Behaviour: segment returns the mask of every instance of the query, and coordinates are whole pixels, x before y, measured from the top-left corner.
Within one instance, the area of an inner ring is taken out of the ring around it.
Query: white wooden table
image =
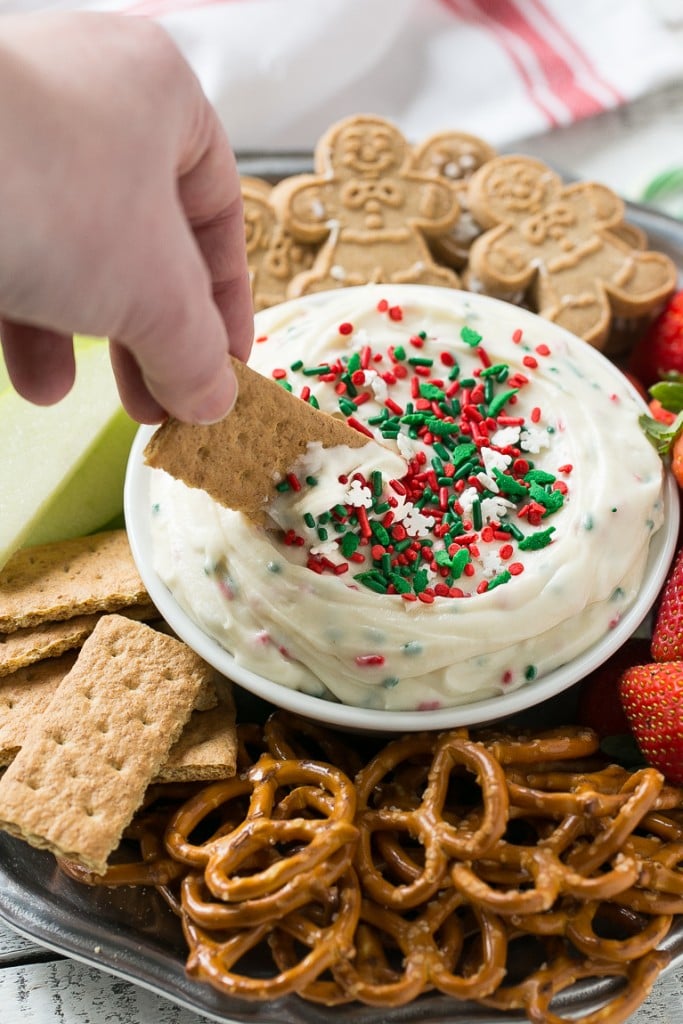
[[[62,958],[16,935],[0,924],[0,1024],[177,1024],[202,1024],[207,1020],[141,988],[74,961]],[[620,111],[543,137],[520,141],[516,150],[537,156],[581,177],[603,181],[628,198],[637,199],[644,185],[660,171],[683,165],[683,81]],[[683,1024],[683,977],[670,974],[661,979],[648,999],[628,1024]],[[683,195],[679,207],[683,213]]]

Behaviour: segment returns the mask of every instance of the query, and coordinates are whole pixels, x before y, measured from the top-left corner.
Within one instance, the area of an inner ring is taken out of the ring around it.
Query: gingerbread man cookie
[[[652,314],[675,288],[677,276],[673,262],[663,254],[633,248],[619,234],[623,231],[624,203],[606,187],[589,182],[565,186],[559,176],[541,161],[521,156],[496,157],[482,166],[470,179],[467,201],[476,219],[487,229],[471,246],[468,279],[469,288],[509,299],[523,295],[537,313],[562,325],[600,349],[605,347],[614,317],[632,318]]]
[[[272,185],[261,179],[242,175],[241,184],[243,203],[247,254],[253,301],[255,312],[286,300],[289,282],[299,273],[311,267],[314,258],[315,248],[292,238],[280,222],[270,200]]]
[[[434,263],[424,236],[446,233],[459,217],[455,188],[451,183],[412,168],[410,146],[395,126],[378,116],[362,115],[339,121],[321,138],[315,150],[315,174],[292,176],[274,187],[271,199],[286,230],[303,243],[322,243],[310,271],[297,275],[288,292],[292,296],[346,286],[377,282],[417,283],[459,287],[459,277],[451,270]]]
[[[430,136],[413,149],[412,165],[416,170],[446,179],[454,185],[461,214],[449,232],[429,239],[430,249],[437,259],[459,270],[466,265],[471,244],[482,231],[482,227],[477,223],[467,205],[468,180],[477,169],[496,155],[496,151],[479,137],[464,132],[444,131]]]

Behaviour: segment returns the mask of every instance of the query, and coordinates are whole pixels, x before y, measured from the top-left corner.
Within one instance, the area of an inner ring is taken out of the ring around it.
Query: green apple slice
[[[19,547],[88,533],[102,527],[121,513],[125,466],[136,425],[123,411],[115,384],[106,343],[85,338],[77,343],[77,375],[73,389],[62,401],[50,407],[37,407],[20,397],[10,387],[0,391],[0,566]]]

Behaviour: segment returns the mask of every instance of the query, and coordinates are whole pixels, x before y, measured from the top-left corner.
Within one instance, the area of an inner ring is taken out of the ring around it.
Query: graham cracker
[[[125,530],[121,529],[22,549],[14,554],[0,572],[0,634],[45,622],[66,619],[85,613],[117,611],[129,606],[143,604],[150,600],[133,561]]]
[[[232,411],[220,422],[208,426],[192,425],[169,419],[155,432],[145,449],[144,458],[150,466],[163,469],[192,487],[202,489],[222,505],[240,511],[257,523],[263,522],[267,502],[275,493],[276,484],[286,477],[311,442],[320,442],[324,448],[346,445],[353,448],[362,447],[370,438],[349,426],[345,422],[319,410],[288,392],[274,381],[233,358],[233,363],[239,386],[238,396]]]
[[[171,749],[167,760],[154,781],[159,782],[197,781],[221,779],[234,776],[236,769],[237,744],[235,707],[229,684],[223,683],[216,686],[217,704],[212,710],[194,711],[179,738]]]
[[[214,683],[216,673],[181,641],[120,615],[103,615],[44,712],[36,718],[18,755],[0,780],[0,827],[31,844],[81,864],[100,874],[106,870],[107,859],[142,801],[148,783],[156,777],[187,722],[200,692]]]
[[[24,743],[28,733],[38,718],[48,706],[56,690],[75,662],[76,654],[72,652],[59,657],[24,667],[0,680],[0,766],[9,765],[16,756]]]
[[[16,630],[7,634],[0,634],[0,677],[7,676],[22,667],[45,659],[58,657],[65,652],[80,647],[86,638],[91,634],[100,618],[101,612],[87,615],[80,615],[55,622],[46,622]],[[124,609],[120,613],[140,621],[148,621],[158,616],[155,606],[149,603]]]

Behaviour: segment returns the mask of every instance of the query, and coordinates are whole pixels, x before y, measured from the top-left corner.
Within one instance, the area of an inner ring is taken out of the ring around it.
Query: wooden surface
[[[203,1024],[207,1018],[185,1010],[138,987],[81,964],[53,955],[0,926],[0,1021],[4,1024],[167,1024]],[[580,177],[600,180],[621,192],[626,198],[637,199],[644,185],[659,172],[683,164],[683,82],[644,99],[625,110],[614,112],[544,137],[520,142],[517,151],[533,154]],[[683,1024],[683,977],[670,974],[660,979],[651,995],[628,1024]],[[683,216],[683,196],[678,205]]]

